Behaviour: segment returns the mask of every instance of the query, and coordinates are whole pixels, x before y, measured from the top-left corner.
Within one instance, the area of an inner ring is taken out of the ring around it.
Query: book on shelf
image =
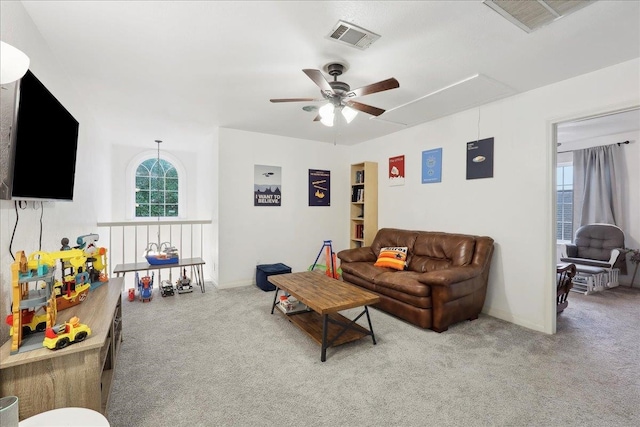
[[[279,302],[275,305],[285,314],[294,314],[302,312],[309,311],[308,307],[305,304],[297,303],[294,305]]]
[[[277,304],[278,308],[285,314],[291,314],[298,313],[303,311],[307,311],[308,309],[306,305],[300,303],[294,296],[290,295],[281,295],[278,303]]]
[[[355,203],[356,202],[362,202],[364,197],[364,189],[362,185],[355,185],[357,186],[352,186],[352,190],[351,201]]]

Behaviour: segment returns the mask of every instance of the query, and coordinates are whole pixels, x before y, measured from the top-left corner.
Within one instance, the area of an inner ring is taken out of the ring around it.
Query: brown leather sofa
[[[477,318],[484,304],[493,249],[493,239],[489,237],[426,231],[416,231],[388,228],[378,230],[371,246],[342,250],[336,256],[340,258],[343,277],[345,281],[373,292],[380,296],[381,300],[375,307],[423,328],[429,328],[437,332],[446,331],[451,324],[467,319],[472,320]],[[408,252],[405,271],[373,266],[382,247],[408,247]]]

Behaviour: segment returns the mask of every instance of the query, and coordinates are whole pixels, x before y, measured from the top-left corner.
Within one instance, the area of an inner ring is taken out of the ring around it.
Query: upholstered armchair
[[[625,269],[624,259],[621,255],[625,246],[624,241],[624,232],[617,226],[610,224],[595,223],[582,226],[576,231],[574,243],[565,245],[560,258],[561,262],[575,264],[579,276],[599,276],[601,280],[600,287],[613,287],[618,286],[618,277],[620,268]]]

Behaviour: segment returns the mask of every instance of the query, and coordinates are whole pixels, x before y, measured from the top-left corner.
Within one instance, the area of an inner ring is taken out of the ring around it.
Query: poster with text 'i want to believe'
[[[254,206],[281,206],[281,167],[276,166],[254,165]]]

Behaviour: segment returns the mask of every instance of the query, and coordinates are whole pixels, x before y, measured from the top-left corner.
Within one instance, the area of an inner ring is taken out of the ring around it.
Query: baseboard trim
[[[217,285],[218,290],[219,289],[224,289],[240,287],[245,286],[252,286],[250,285],[256,286],[255,282],[251,280],[247,281],[248,280],[240,280],[242,281],[229,282],[222,284]]]
[[[520,326],[540,332],[547,333],[545,330],[543,325],[536,324],[522,319],[516,316],[509,312],[502,310],[489,307],[485,307],[482,311],[482,313]]]

